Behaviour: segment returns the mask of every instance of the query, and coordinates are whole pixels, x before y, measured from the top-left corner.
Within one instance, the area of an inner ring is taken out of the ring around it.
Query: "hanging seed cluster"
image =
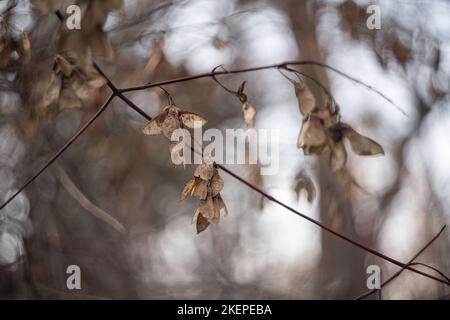
[[[220,193],[224,186],[224,182],[213,164],[209,164],[203,163],[197,167],[192,178],[188,181],[181,194],[181,200],[186,199],[189,195],[198,198],[198,206],[193,218],[192,222],[196,224],[197,234],[203,231],[211,224],[219,224],[221,211],[224,210],[226,216],[228,212],[227,208],[220,194]]]
[[[320,108],[316,107],[316,99],[305,83],[294,83],[296,95],[298,99],[300,113],[302,114],[303,120],[297,143],[297,147],[303,149],[305,155],[319,155],[328,151],[330,154],[329,162],[331,170],[334,172],[341,170],[345,165],[347,160],[347,153],[344,143],[345,139],[349,141],[352,151],[357,154],[365,156],[368,155],[385,154],[383,148],[375,141],[358,133],[348,124],[341,122],[338,110],[332,111],[330,107]]]

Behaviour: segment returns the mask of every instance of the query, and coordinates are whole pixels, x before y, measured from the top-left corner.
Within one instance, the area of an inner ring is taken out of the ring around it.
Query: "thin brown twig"
[[[444,283],[450,286],[450,282],[436,277],[428,274],[419,270],[413,268],[408,265],[394,259],[379,252],[356,241],[334,230],[314,219],[294,209],[268,194],[256,186],[252,184],[247,181],[223,166],[217,163],[217,165],[220,169],[249,187],[263,196],[269,200],[274,202],[278,204],[299,216],[318,226],[324,230],[354,245],[372,254],[392,263],[401,267],[435,280],[439,282]]]
[[[446,225],[444,225],[437,234],[410,259],[407,264],[394,274],[385,281],[380,285],[380,288],[382,288],[396,278],[406,269],[408,269],[407,266],[410,266],[416,258],[426,250],[443,232],[446,228]],[[355,298],[353,299],[356,300],[360,300],[365,298],[377,292],[380,289],[371,289]]]
[[[81,136],[107,108],[110,104],[115,95],[113,93],[92,117],[56,152],[42,167],[42,168],[31,177],[20,187],[0,206],[0,211],[7,205],[27,187],[49,167]]]
[[[387,261],[427,277],[446,284],[449,285],[450,283],[434,276],[413,268],[364,245],[348,237],[337,232],[330,228],[290,207],[269,195],[259,188],[250,183],[221,165],[216,165],[221,169],[268,199],[282,206],[303,218],[317,225],[323,229],[348,242]],[[96,67],[100,74],[105,77],[108,85],[113,92],[112,98],[116,95],[120,98],[130,107],[143,116],[148,120],[152,120],[152,117],[148,115],[141,109],[121,93],[124,91],[116,87],[112,81],[105,75],[99,67],[95,64]],[[52,157],[53,161],[63,153],[59,152],[58,154]],[[34,179],[47,168],[46,167],[31,179]],[[70,141],[74,142],[80,135],[76,135]],[[20,192],[18,192],[7,201],[11,201]],[[94,121],[89,121],[86,128],[90,125]],[[18,190],[23,190],[31,181],[23,187]],[[139,90],[144,90],[144,88]]]
[[[100,115],[107,107],[116,95],[122,99],[129,106],[148,120],[153,119],[130,100],[122,94],[125,92],[143,90],[151,87],[160,86],[167,84],[196,79],[198,78],[215,76],[219,74],[227,74],[247,72],[273,68],[283,68],[289,65],[314,64],[328,68],[334,71],[338,70],[320,63],[310,61],[296,62],[287,62],[276,65],[219,72],[198,75],[169,80],[142,86],[125,89],[118,89],[112,82],[102,71],[96,64],[94,64],[97,69],[105,78],[113,93],[99,110],[39,171],[31,178],[14,194],[0,207],[0,210],[5,206],[52,164]],[[404,264],[362,244],[346,236],[341,234],[313,219],[301,213],[278,200],[221,165],[216,166],[221,169],[233,177],[259,193],[268,199],[284,207],[290,211],[315,224],[334,235],[364,250],[401,267],[435,280],[449,285],[449,282],[410,267],[409,264]],[[382,93],[375,90],[371,87],[363,83],[368,89],[373,90],[392,103],[389,99],[385,97]],[[343,73],[337,72],[350,79],[355,80]],[[58,17],[61,19],[62,17],[61,13],[57,12]]]
[[[289,61],[276,64],[267,65],[263,66],[246,68],[230,70],[216,71],[204,73],[167,80],[136,86],[120,89],[120,92],[126,92],[137,91],[159,86],[194,80],[197,79],[211,77],[216,77],[220,75],[224,75],[244,73],[252,72],[270,69],[285,69],[290,66],[313,65],[327,69],[332,71],[358,84],[375,93],[391,104],[399,111],[406,116],[407,116],[406,112],[389,98],[377,89],[361,80],[351,76],[336,68],[320,62],[309,60],[302,61]]]

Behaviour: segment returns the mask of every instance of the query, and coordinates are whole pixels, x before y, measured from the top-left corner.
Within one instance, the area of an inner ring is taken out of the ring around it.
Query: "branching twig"
[[[221,169],[233,177],[259,193],[268,199],[282,206],[303,218],[317,225],[323,229],[348,242],[387,261],[439,282],[449,285],[450,283],[434,276],[413,268],[408,265],[398,261],[341,234],[313,219],[301,213],[269,195],[260,189],[221,165],[216,165]],[[98,117],[106,108],[113,97],[117,95],[120,98],[129,106],[148,120],[152,120],[151,116],[147,115],[144,111],[122,94],[128,90],[123,90],[116,87],[112,82],[102,71],[96,64],[95,66],[100,74],[104,76],[113,93],[107,101],[97,113],[88,122],[80,131],[75,134],[63,148],[55,154],[41,170],[31,178],[12,196],[0,208],[0,210],[32,182],[72,144]],[[127,91],[143,90],[148,87],[142,87],[141,89],[129,90]],[[162,81],[167,84],[177,80]],[[161,81],[158,85],[154,84],[150,85],[153,87],[162,85]],[[248,69],[240,69],[243,70],[250,70]]]
[[[0,208],[2,209],[39,176],[43,172],[81,135],[106,109],[114,97],[117,96],[123,100],[126,104],[148,120],[153,119],[125,96],[122,94],[126,92],[142,90],[153,87],[158,87],[169,84],[197,79],[207,77],[214,77],[218,75],[232,74],[255,71],[274,68],[286,68],[291,65],[315,65],[329,69],[355,82],[363,85],[368,89],[373,91],[398,108],[392,101],[377,90],[361,81],[349,76],[338,70],[325,64],[313,61],[293,61],[279,64],[250,68],[226,71],[213,72],[173,79],[131,88],[121,89],[117,88],[107,76],[102,71],[96,64],[95,66],[99,73],[103,75],[107,81],[109,87],[113,93],[91,119],[53,156],[48,160],[46,164],[10,197]],[[450,285],[449,281],[441,279],[411,267],[409,263],[405,264],[383,254],[356,241],[320,223],[320,222],[305,215],[283,203],[229,170],[223,166],[217,164],[216,166],[247,186],[256,191],[268,199],[280,205],[299,216],[311,222],[330,233],[354,245],[385,260],[402,267],[402,270],[407,269],[421,275],[445,284]],[[62,16],[58,11],[57,15],[61,20]],[[428,245],[418,253],[420,254]],[[435,238],[444,230],[442,230]]]
[[[87,123],[80,128],[52,157],[43,165],[43,167],[30,178],[14,193],[0,206],[0,211],[7,205],[40,175],[57,159],[68,149],[68,147],[74,143],[89,127],[107,108],[115,95],[113,93],[94,115],[89,119]]]
[[[392,105],[403,114],[406,116],[406,112],[400,107],[394,103],[392,99],[389,98],[377,89],[370,85],[341,71],[340,70],[326,64],[315,61],[306,60],[304,61],[289,61],[276,64],[240,69],[216,71],[189,76],[182,77],[153,83],[148,83],[143,85],[120,89],[120,92],[124,92],[137,91],[159,86],[194,80],[197,79],[211,77],[209,78],[216,77],[220,75],[238,74],[270,69],[286,69],[290,66],[309,65],[313,65],[328,69],[356,83],[361,85],[380,96]]]
[[[406,269],[407,269],[407,266],[412,265],[414,260],[428,248],[438,237],[442,234],[446,227],[446,225],[444,225],[436,235],[410,259],[408,263],[398,271],[390,277],[380,285],[380,288],[382,288],[390,282],[396,278]],[[360,300],[365,298],[378,291],[380,289],[374,289],[366,292],[362,294],[355,298],[355,300]]]

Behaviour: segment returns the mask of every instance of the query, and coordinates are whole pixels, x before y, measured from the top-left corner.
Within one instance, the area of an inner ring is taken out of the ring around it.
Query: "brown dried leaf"
[[[61,78],[52,74],[49,85],[44,95],[43,100],[43,106],[46,107],[53,103],[58,101],[61,91],[62,81],[61,83]]]
[[[322,124],[320,119],[312,115],[303,122],[301,130],[298,139],[297,143],[297,147],[303,149],[306,155],[315,154],[319,154],[323,152],[326,146],[327,140],[327,136],[325,128]]]
[[[160,125],[162,130],[163,135],[170,140],[172,135],[172,134],[176,129],[181,128],[181,124],[179,119],[173,113],[169,112]]]
[[[225,215],[228,215],[228,210],[220,194],[217,195],[217,196],[213,198],[214,206],[216,208],[217,208],[219,212],[223,209],[225,211]]]
[[[247,129],[254,128],[254,119],[256,114],[256,110],[255,109],[250,103],[246,102],[245,102],[242,107],[242,109],[244,113],[244,118],[247,128]]]
[[[199,206],[198,208],[201,215],[210,221],[214,216],[214,205],[213,200],[211,196],[209,196],[205,199],[207,200],[200,200],[199,202]]]
[[[57,54],[55,58],[55,63],[54,68],[55,74],[59,74],[61,71],[64,76],[69,77],[71,76],[75,66],[70,63],[66,58],[61,55]]]
[[[349,141],[352,149],[356,154],[361,155],[369,155],[384,154],[384,150],[383,150],[382,146],[373,140],[360,134],[348,125],[345,125],[343,132],[345,136]]]
[[[209,181],[212,177],[214,174],[216,170],[212,164],[208,164],[204,163],[200,165],[199,165],[194,172],[194,176],[197,177],[201,178],[203,180]]]
[[[207,229],[207,228],[210,224],[210,222],[204,217],[200,214],[198,216],[196,225],[197,233],[198,234]]]
[[[332,172],[336,172],[342,169],[345,165],[347,158],[347,153],[345,149],[345,147],[342,141],[337,141],[339,142],[330,142],[331,146],[330,147],[331,150],[330,155],[330,165]]]
[[[162,115],[159,115],[153,119],[143,128],[142,132],[147,135],[158,135],[162,133],[162,129],[159,123],[161,119]]]
[[[199,178],[195,178],[196,180],[196,182],[192,191],[192,196],[193,196],[201,200],[205,200],[207,198],[208,192],[208,187],[207,189],[208,182]]]
[[[299,107],[301,114],[305,116],[306,115],[315,109],[316,103],[314,95],[312,93],[306,85],[302,83],[296,83],[294,84],[295,90],[296,95],[298,99]]]
[[[213,176],[210,181],[211,193],[212,196],[214,197],[218,195],[223,188],[224,187],[224,183],[223,179],[219,176],[219,174],[216,169],[216,171],[215,174]]]
[[[187,127],[192,129],[199,128],[207,123],[207,120],[206,120],[199,115],[192,112],[190,112],[180,111],[180,119],[183,124]]]
[[[194,187],[196,182],[196,178],[194,177],[187,182],[181,193],[180,200],[183,200],[187,198],[192,191]]]

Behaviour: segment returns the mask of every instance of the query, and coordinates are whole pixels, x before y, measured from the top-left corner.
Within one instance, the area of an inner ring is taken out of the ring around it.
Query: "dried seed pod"
[[[75,68],[75,66],[67,60],[64,56],[57,54],[55,58],[54,70],[57,75],[61,72],[65,77],[69,77],[73,74],[72,73]]]
[[[200,179],[197,178],[198,181],[194,187],[193,192],[192,190],[192,195],[200,200],[204,200],[207,198],[208,192],[208,181],[207,181]]]
[[[198,234],[205,230],[210,224],[210,222],[200,214],[198,217],[196,221],[196,225],[197,233]]]
[[[211,193],[213,197],[217,196],[223,188],[224,186],[224,182],[216,170],[215,174],[213,176],[210,181],[210,183]]]
[[[343,141],[333,142],[332,140],[330,143],[330,165],[332,172],[336,172],[342,169],[345,165],[347,158],[347,153],[344,146]]]
[[[304,83],[296,82],[294,85],[297,98],[298,99],[299,109],[302,115],[304,116],[308,114],[314,110],[316,105],[316,101],[314,96],[308,87]]]
[[[194,176],[197,177],[198,177],[204,180],[210,180],[213,176],[216,170],[212,164],[208,164],[204,163],[200,165],[199,165],[194,172]]]
[[[182,191],[180,196],[180,200],[183,200],[187,198],[192,192],[195,186],[196,182],[196,178],[194,177],[188,181]]]
[[[219,193],[217,196],[213,198],[214,206],[216,208],[220,211],[219,212],[223,209],[225,211],[225,215],[228,215],[228,210],[225,204],[225,203]]]
[[[242,109],[244,114],[244,120],[246,124],[247,129],[255,128],[254,127],[254,119],[256,114],[256,110],[255,109],[250,103],[246,102],[242,105]]]
[[[142,130],[144,134],[149,135],[156,135],[163,134],[166,138],[170,140],[173,133],[176,129],[183,128],[183,126],[190,128],[197,128],[202,126],[208,122],[205,119],[195,113],[182,111],[177,107],[173,105],[169,106],[166,106],[161,113],[149,122]]]
[[[180,119],[184,126],[188,127],[193,129],[202,127],[203,126],[207,123],[207,120],[206,120],[199,115],[192,112],[190,112],[180,111]]]
[[[342,124],[342,131],[344,135],[349,141],[352,149],[355,154],[366,156],[364,155],[369,155],[384,154],[384,151],[381,145],[369,138],[362,135],[357,132],[347,124]]]
[[[223,189],[224,183],[215,167],[211,164],[203,163],[196,168],[193,178],[189,180],[181,193],[181,200],[185,199],[190,194],[199,199],[198,206],[192,220],[193,223],[197,222],[197,232],[199,233],[207,228],[211,224],[219,224],[221,211],[224,210],[226,215],[229,213],[224,202],[219,192]]]
[[[161,129],[163,134],[166,138],[170,140],[174,131],[177,129],[181,128],[181,122],[179,119],[177,114],[171,110],[170,109],[168,113],[161,124]]]
[[[22,64],[26,64],[30,62],[31,58],[31,43],[28,36],[27,32],[23,32],[21,42],[19,46],[19,50],[20,61]]]
[[[325,149],[327,145],[328,138],[327,134],[326,129],[323,125],[321,119],[312,114],[304,119],[298,139],[297,143],[297,147],[303,149],[306,155],[317,154],[322,153]]]

